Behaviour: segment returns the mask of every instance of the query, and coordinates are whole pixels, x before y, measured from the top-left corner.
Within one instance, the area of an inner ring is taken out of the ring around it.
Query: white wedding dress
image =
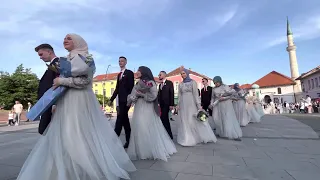
[[[216,125],[216,134],[217,134],[221,137],[227,138],[230,139],[238,139],[242,137],[242,131],[240,127],[239,121],[237,118],[231,99],[233,95],[228,95],[230,96],[225,97],[226,99],[222,101],[220,101],[214,106],[214,102],[220,98],[223,95],[228,92],[232,92],[231,88],[227,85],[222,84],[218,87],[213,88],[212,93],[211,105],[213,106],[213,115],[214,121]]]
[[[131,123],[131,134],[129,146],[127,152],[131,160],[148,159],[158,159],[162,160],[167,161],[170,156],[171,155],[177,152],[176,148],[173,142],[164,127],[159,116],[155,113],[153,101],[156,100],[158,93],[156,84],[152,81],[153,86],[150,90],[150,92],[145,93],[145,96],[138,98],[134,106],[134,110]],[[135,91],[135,86],[132,90]],[[134,97],[134,96],[129,95],[129,97]],[[134,92],[130,93],[133,95]]]
[[[196,119],[196,115],[201,106],[200,98],[199,96],[196,82],[193,80],[190,82],[180,83],[179,88],[179,98],[178,107],[179,105],[178,120],[179,121],[178,128],[177,141],[180,145],[185,146],[194,146],[200,143],[216,142],[217,140],[208,121],[204,122],[200,122],[200,121]]]
[[[92,90],[92,77],[93,73],[91,72],[88,78],[63,78],[60,84],[71,87],[64,96],[59,99],[57,103],[56,110],[52,117],[52,120],[45,132],[45,135],[40,138],[25,162],[17,179],[20,180],[109,180],[130,179],[128,172],[136,170],[124,149],[121,142],[101,110],[95,95]]]

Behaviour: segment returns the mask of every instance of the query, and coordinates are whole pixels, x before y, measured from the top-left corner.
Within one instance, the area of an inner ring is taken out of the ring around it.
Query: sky
[[[46,69],[45,65],[39,58],[34,50],[36,46],[42,43],[50,43],[54,48],[57,56],[65,56],[69,53],[62,47],[63,40],[67,33],[76,33],[82,36],[88,43],[90,52],[95,58],[97,69],[96,75],[106,73],[108,65],[111,65],[107,72],[119,72],[118,61],[118,56],[126,56],[128,60],[127,69],[136,70],[140,65],[148,66],[156,76],[160,70],[171,71],[182,65],[204,75],[212,78],[217,75],[221,76],[226,84],[238,83],[252,83],[268,73],[274,70],[290,77],[290,70],[288,54],[286,50],[286,17],[288,16],[294,36],[300,73],[308,71],[320,64],[320,10],[320,0],[314,0],[193,0],[68,0],[12,0],[2,2],[0,8],[0,71],[13,72],[20,63],[31,69],[40,78]]]

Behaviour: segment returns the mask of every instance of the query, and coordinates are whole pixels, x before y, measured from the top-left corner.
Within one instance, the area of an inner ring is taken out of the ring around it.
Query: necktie
[[[162,89],[164,84],[165,83],[161,82],[161,91]]]
[[[121,81],[122,77],[123,71],[122,73],[122,70],[119,74],[119,78]]]

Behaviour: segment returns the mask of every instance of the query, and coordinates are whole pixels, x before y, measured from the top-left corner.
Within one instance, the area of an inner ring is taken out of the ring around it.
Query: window
[[[311,84],[309,79],[308,81],[308,88],[310,91],[311,88]]]
[[[313,88],[314,90],[314,79],[311,79],[312,90]]]
[[[97,86],[97,84],[94,85]]]
[[[101,84],[104,86],[105,86],[105,83]]]
[[[278,94],[282,94],[281,89],[279,86],[277,89]]]
[[[112,96],[114,92],[114,88],[111,88],[111,96]]]
[[[103,96],[107,95],[106,94],[106,90],[104,88],[103,90]]]
[[[319,87],[318,78],[315,78],[315,86],[316,88]]]
[[[302,91],[305,92],[305,87],[303,83],[302,86]]]
[[[98,94],[98,90],[95,90],[95,94]]]
[[[112,85],[115,83],[112,81],[111,84]]]

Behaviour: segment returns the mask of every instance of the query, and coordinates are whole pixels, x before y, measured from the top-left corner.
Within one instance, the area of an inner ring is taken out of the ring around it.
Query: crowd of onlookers
[[[21,116],[21,115],[23,111],[23,105],[19,102],[21,101],[15,101],[15,104],[11,109],[8,114],[8,126],[18,126],[20,124]],[[31,104],[29,101],[28,104],[27,112],[29,112],[31,108]]]
[[[275,112],[273,113],[280,113],[278,114],[287,113],[320,113],[320,103],[319,99],[311,100],[312,99],[308,96],[307,95],[306,99],[301,99],[301,101],[296,103],[286,103],[288,102],[280,103],[274,103],[274,108]],[[267,103],[269,104],[264,104],[264,109],[266,109],[272,102]]]

